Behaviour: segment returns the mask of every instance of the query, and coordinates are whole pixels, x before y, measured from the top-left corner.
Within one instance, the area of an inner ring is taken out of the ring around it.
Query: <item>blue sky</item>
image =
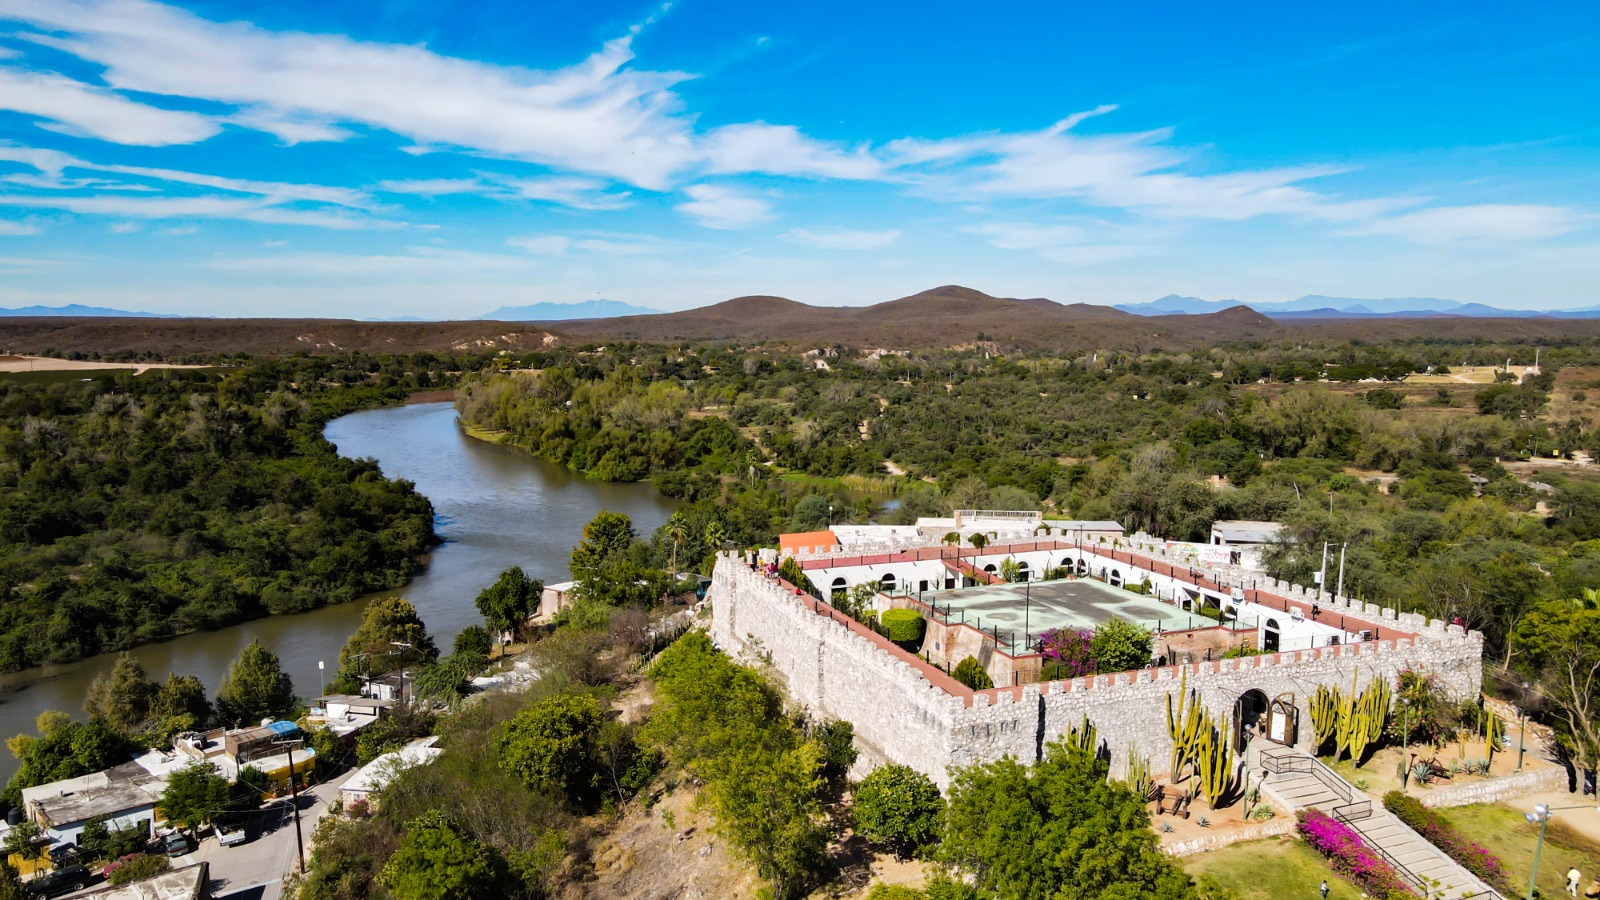
[[[943,283],[1068,302],[1144,302],[1170,292],[1267,302],[1313,293],[1361,297],[1435,296],[1518,308],[1600,305],[1600,6],[1590,3],[1420,5],[852,3],[761,4],[686,0],[669,5],[580,2],[149,2],[145,0],[0,0],[0,306],[77,303],[206,315],[473,317],[501,305],[606,298],[672,310],[763,292],[821,305],[870,304]]]

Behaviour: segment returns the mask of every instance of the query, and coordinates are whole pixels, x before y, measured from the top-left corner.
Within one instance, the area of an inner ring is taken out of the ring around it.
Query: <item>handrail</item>
[[[1337,820],[1349,827],[1362,838],[1363,845],[1375,851],[1413,891],[1428,897],[1427,884],[1420,876],[1413,872],[1387,851],[1354,821],[1336,816]]]

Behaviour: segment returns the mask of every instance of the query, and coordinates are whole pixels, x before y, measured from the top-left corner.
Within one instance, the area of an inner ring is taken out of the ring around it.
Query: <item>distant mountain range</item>
[[[502,307],[478,317],[482,320],[525,322],[548,322],[610,318],[626,316],[660,314],[661,310],[633,305],[624,302],[602,299],[574,302],[544,302],[528,305]]]
[[[1154,301],[1138,304],[1119,304],[1115,308],[1141,316],[1210,314],[1243,305],[1273,319],[1474,317],[1511,318],[1600,318],[1600,306],[1558,310],[1531,310],[1501,309],[1477,303],[1469,303],[1437,298],[1401,298],[1367,299],[1307,295],[1294,300],[1274,302],[1246,302],[1235,300],[1210,300],[1174,294],[1170,294]]]
[[[34,306],[15,308],[0,308],[0,316],[7,317],[104,317],[133,318],[184,318],[178,315],[126,310],[71,304],[58,307]]]

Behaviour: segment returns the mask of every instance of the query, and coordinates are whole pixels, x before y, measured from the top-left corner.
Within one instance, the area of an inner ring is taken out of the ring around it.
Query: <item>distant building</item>
[[[105,886],[75,895],[75,900],[209,900],[213,897],[209,872],[209,863],[202,861],[195,865],[189,865],[149,878],[118,886]]]
[[[1263,567],[1261,553],[1265,545],[1279,537],[1283,529],[1282,523],[1252,520],[1218,520],[1213,523],[1209,540],[1212,546],[1229,548],[1229,564],[1260,571]]]
[[[151,835],[156,815],[155,809],[165,784],[165,779],[154,775],[134,761],[104,771],[24,789],[22,793],[23,804],[28,820],[41,827],[55,840],[66,843],[79,843],[85,825],[90,819],[102,818],[110,830],[132,830]]]
[[[307,725],[316,725],[327,728],[342,739],[351,738],[362,729],[387,716],[394,705],[394,701],[361,696],[343,695],[330,695],[318,699],[318,704],[306,718]]]
[[[548,624],[560,611],[569,607],[573,601],[572,593],[577,584],[574,580],[543,585],[538,606],[529,618],[529,624]]]
[[[240,771],[247,767],[256,769],[272,782],[287,785],[292,767],[297,780],[309,774],[314,764],[315,750],[303,744],[303,735],[296,723],[280,720],[249,728],[231,730],[219,728],[204,732],[191,732],[179,736],[174,744],[174,752],[190,761],[208,762],[216,766],[221,775],[235,781]]]

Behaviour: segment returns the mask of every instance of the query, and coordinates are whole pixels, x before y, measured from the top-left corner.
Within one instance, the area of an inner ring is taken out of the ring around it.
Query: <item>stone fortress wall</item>
[[[1289,693],[1300,715],[1296,745],[1311,749],[1309,698],[1319,684],[1349,690],[1381,677],[1392,682],[1408,667],[1434,673],[1448,692],[1460,698],[1475,696],[1481,687],[1482,634],[1340,597],[1322,599],[1323,610],[1370,622],[1378,640],[982,691],[970,691],[943,672],[790,585],[757,572],[735,553],[719,558],[711,587],[713,639],[730,656],[767,663],[783,679],[792,699],[814,713],[851,722],[867,760],[908,764],[946,788],[949,768],[995,760],[1007,754],[1028,763],[1040,757],[1045,744],[1088,717],[1111,752],[1113,771],[1121,772],[1131,747],[1163,772],[1172,747],[1166,728],[1166,697],[1177,692],[1183,678],[1220,721],[1231,721],[1234,704],[1245,691],[1259,690],[1270,700]],[[1157,557],[1060,543],[1060,547],[1107,558],[1153,579],[1179,577]],[[1311,595],[1300,587],[1261,578],[1251,595],[1263,601],[1310,602]],[[1207,594],[1230,590],[1224,583],[1197,572]],[[986,548],[985,555],[1006,554],[1005,545]]]

